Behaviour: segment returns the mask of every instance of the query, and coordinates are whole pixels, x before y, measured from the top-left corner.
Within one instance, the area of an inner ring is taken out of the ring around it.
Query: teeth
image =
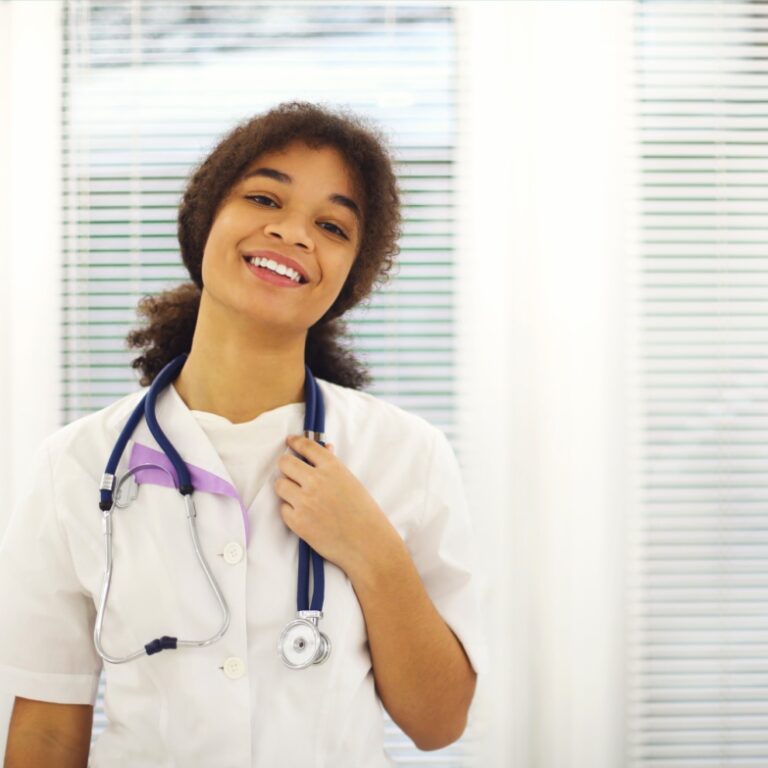
[[[273,260],[264,258],[249,258],[248,261],[255,266],[259,266],[264,267],[283,276],[286,276],[295,282],[300,283],[301,281],[301,276],[293,269],[284,265],[280,264]]]

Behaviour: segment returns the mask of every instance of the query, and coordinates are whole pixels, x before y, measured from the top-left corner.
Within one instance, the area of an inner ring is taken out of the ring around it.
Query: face
[[[362,204],[345,161],[337,150],[329,148],[312,149],[302,143],[294,143],[279,151],[265,153],[250,164],[243,177],[233,188],[218,209],[205,246],[202,267],[204,290],[212,301],[246,319],[270,326],[274,332],[301,333],[319,320],[338,296],[350,271],[360,244]],[[300,284],[295,281],[296,274],[276,275],[268,266],[258,266],[266,261],[292,266],[302,276]]]

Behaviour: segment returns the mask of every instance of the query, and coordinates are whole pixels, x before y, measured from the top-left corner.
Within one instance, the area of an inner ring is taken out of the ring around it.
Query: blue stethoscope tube
[[[99,507],[103,514],[107,564],[94,633],[94,640],[98,653],[104,660],[114,663],[122,663],[146,654],[152,655],[166,649],[175,649],[180,646],[204,646],[216,641],[225,633],[229,625],[230,615],[229,609],[200,549],[195,523],[196,514],[192,497],[194,489],[188,468],[158,423],[155,411],[158,394],[177,377],[188,356],[184,353],[171,360],[157,375],[145,395],[135,408],[122,430],[109,457],[101,483]],[[104,652],[101,643],[101,631],[108,597],[112,566],[112,526],[111,515],[115,508],[116,470],[129,440],[143,415],[152,435],[171,463],[176,473],[174,483],[184,499],[195,551],[224,614],[222,626],[214,636],[202,641],[180,641],[174,637],[163,636],[145,644],[144,649],[123,657],[113,657]],[[278,648],[285,663],[291,668],[301,668],[324,661],[330,652],[330,643],[325,635],[316,631],[317,619],[321,617],[324,600],[324,559],[303,540],[299,540],[297,603],[298,619],[290,622],[287,628],[299,624],[315,626],[313,632],[325,645],[317,653],[317,658],[292,659]],[[323,438],[325,414],[322,394],[309,368],[305,364],[305,409],[304,434],[324,446]],[[309,599],[309,564],[312,560],[314,586],[311,605]],[[304,634],[299,642],[291,636],[293,644],[304,649]]]

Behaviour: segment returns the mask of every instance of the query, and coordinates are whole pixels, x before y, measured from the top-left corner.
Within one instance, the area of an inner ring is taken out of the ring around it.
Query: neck
[[[204,306],[207,296],[204,290],[190,353],[179,375],[173,385],[190,410],[199,410],[223,416],[233,423],[240,423],[252,420],[262,413],[287,404],[304,402],[304,355],[306,340],[306,332],[291,335],[270,333],[268,329],[255,329],[252,324],[216,323],[215,312]]]

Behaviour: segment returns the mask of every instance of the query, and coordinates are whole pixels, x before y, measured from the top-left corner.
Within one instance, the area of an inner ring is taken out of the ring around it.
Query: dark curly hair
[[[140,348],[144,352],[132,362],[132,367],[141,371],[141,386],[149,385],[165,364],[181,353],[190,351],[199,308],[202,286],[202,256],[209,232],[219,206],[257,157],[267,152],[279,151],[298,139],[313,149],[335,148],[345,160],[362,196],[362,233],[359,249],[345,284],[331,307],[308,331],[304,360],[316,376],[347,387],[361,389],[371,383],[371,374],[349,348],[345,323],[340,319],[343,314],[369,296],[374,289],[388,281],[397,255],[401,221],[399,191],[387,142],[379,131],[354,114],[304,102],[290,102],[281,104],[238,125],[225,136],[194,171],[183,195],[178,214],[178,237],[182,258],[192,281],[140,301],[137,311],[147,321],[144,327],[130,331],[127,337],[128,348]]]

